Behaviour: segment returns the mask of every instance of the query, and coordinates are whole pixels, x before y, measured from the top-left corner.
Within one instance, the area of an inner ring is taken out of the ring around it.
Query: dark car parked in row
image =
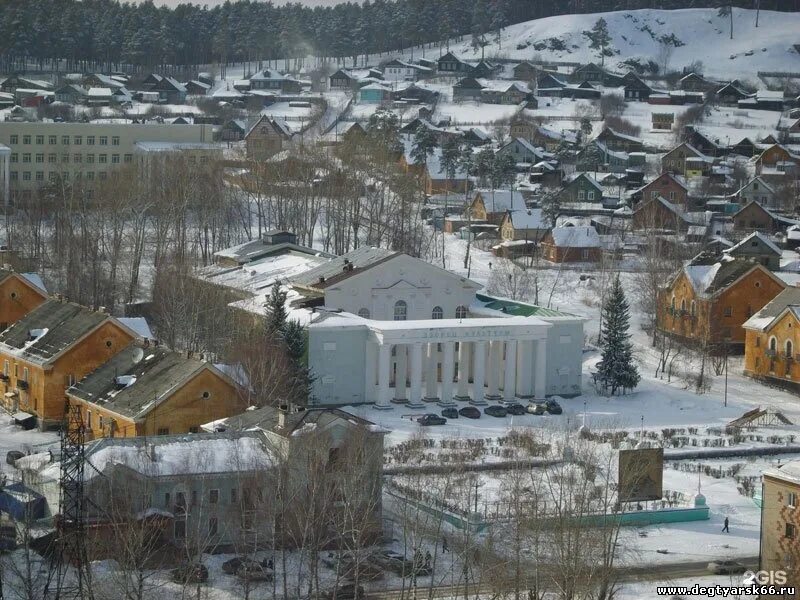
[[[558,402],[552,399],[548,399],[545,403],[545,408],[548,413],[556,415],[562,414],[563,411],[562,408]]]
[[[420,416],[417,421],[420,425],[425,426],[443,425],[447,423],[447,419],[433,413]]]
[[[459,413],[457,409],[453,407],[443,409],[441,413],[442,417],[449,419],[456,419],[459,417]]]
[[[497,405],[493,405],[485,408],[484,413],[490,416],[497,417],[504,417],[507,415],[507,411],[505,407]]]
[[[479,419],[481,415],[480,410],[472,406],[467,406],[462,408],[458,411],[460,415],[466,418],[475,419]]]
[[[508,414],[515,415],[523,415],[527,413],[525,407],[518,403],[512,403],[505,406]]]

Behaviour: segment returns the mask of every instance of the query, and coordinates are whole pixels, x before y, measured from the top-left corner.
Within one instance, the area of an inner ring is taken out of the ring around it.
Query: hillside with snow
[[[761,10],[759,18],[759,27],[755,27],[756,11],[734,8],[733,25],[735,39],[730,40],[730,17],[718,15],[717,9],[641,10],[588,14],[555,16],[513,25],[503,30],[499,43],[494,35],[489,36],[489,44],[485,49],[486,58],[499,57],[514,59],[536,59],[570,62],[601,62],[598,51],[590,48],[590,40],[583,32],[591,30],[600,17],[606,20],[612,41],[608,49],[614,54],[605,58],[605,66],[613,69],[626,60],[637,59],[642,63],[652,60],[659,64],[662,36],[674,36],[667,68],[679,70],[697,60],[703,61],[706,75],[723,79],[756,79],[758,71],[800,72],[800,55],[793,44],[800,44],[800,13],[787,13]],[[465,60],[480,60],[481,52],[470,47],[469,35],[463,41],[450,44],[450,50]],[[403,55],[409,58],[410,50]],[[414,56],[420,56],[418,48]]]

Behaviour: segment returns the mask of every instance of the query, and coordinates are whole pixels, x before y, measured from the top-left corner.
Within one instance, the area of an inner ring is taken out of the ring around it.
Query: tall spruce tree
[[[603,317],[601,346],[602,350],[602,358],[597,367],[599,379],[607,390],[613,395],[619,391],[632,390],[638,385],[640,378],[637,367],[633,360],[633,352],[629,330],[629,307],[618,275],[613,283],[607,300],[603,308]]]
[[[280,281],[276,281],[273,285],[265,306],[267,315],[265,327],[267,336],[273,339],[282,334],[286,326],[287,320],[287,313],[285,308],[285,304],[287,297],[287,292],[283,290]]]

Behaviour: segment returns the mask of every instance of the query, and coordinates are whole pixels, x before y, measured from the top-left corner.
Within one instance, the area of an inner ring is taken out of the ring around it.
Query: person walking
[[[443,536],[442,541],[442,552],[445,553],[449,552],[449,550],[447,541],[446,537]]]
[[[725,517],[724,522],[723,529],[722,527],[722,532],[728,532],[729,534],[729,521],[728,517]]]

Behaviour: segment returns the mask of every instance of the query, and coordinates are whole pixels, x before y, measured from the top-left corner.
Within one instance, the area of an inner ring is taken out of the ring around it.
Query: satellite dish
[[[144,356],[144,352],[142,348],[136,347],[134,350],[132,360],[134,364],[137,364],[142,361],[142,360]]]

